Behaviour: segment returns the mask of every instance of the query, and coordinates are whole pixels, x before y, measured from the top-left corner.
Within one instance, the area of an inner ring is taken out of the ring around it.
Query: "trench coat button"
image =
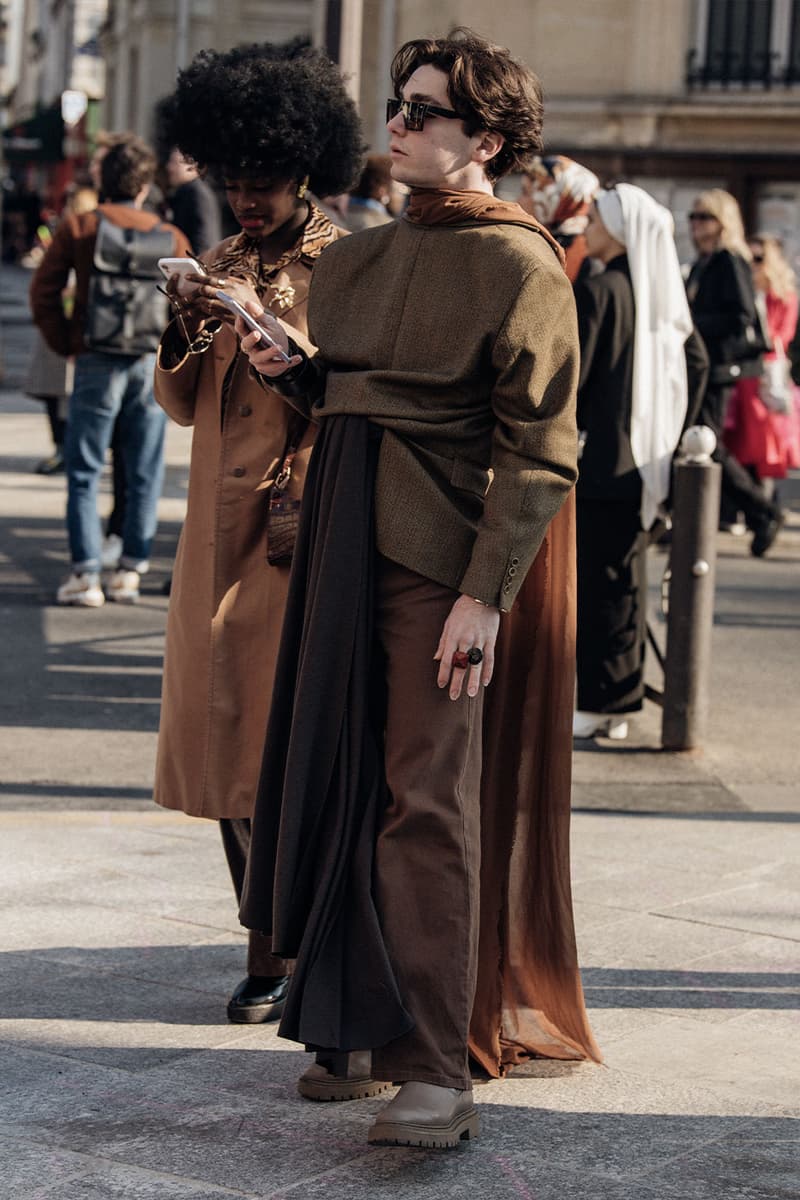
[[[252,407],[248,404],[243,404],[239,406],[238,412],[241,417],[249,417],[252,413]]]
[[[235,477],[239,478],[243,477],[246,473],[246,468],[239,466],[234,468],[233,469],[232,473]]]
[[[508,571],[509,577],[513,578],[517,574],[517,570],[516,566],[511,566]]]
[[[515,567],[519,565],[520,559],[519,561],[519,557],[515,556],[511,558],[511,564]]]

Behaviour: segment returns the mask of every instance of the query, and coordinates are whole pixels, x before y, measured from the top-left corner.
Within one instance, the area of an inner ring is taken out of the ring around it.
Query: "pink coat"
[[[759,397],[759,378],[747,378],[739,381],[735,387],[729,405],[724,432],[725,445],[743,465],[753,467],[760,478],[785,478],[789,469],[800,467],[800,397],[796,388],[794,411],[787,414],[771,412]],[[766,297],[768,332],[774,344],[780,343],[785,352],[794,335],[798,317],[798,296],[793,292],[783,299],[769,292]]]

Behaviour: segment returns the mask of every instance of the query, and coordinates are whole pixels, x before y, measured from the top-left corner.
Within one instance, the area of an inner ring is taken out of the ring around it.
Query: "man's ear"
[[[485,131],[480,135],[480,139],[473,153],[474,160],[484,166],[493,158],[498,154],[505,141],[503,135],[496,132]]]

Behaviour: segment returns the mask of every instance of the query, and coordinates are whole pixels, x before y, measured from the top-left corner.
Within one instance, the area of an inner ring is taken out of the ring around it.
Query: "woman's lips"
[[[265,222],[263,217],[245,216],[238,218],[240,224],[244,229],[259,228],[263,226]]]

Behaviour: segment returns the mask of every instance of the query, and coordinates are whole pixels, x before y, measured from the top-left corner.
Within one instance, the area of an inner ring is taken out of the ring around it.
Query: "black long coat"
[[[711,364],[711,383],[717,385],[731,383],[735,377],[730,372],[731,365],[738,368],[737,375],[759,374],[761,354],[765,347],[757,332],[758,324],[754,289],[749,265],[741,256],[726,249],[720,249],[707,258],[698,259],[692,267],[687,283],[687,293],[693,320],[705,343]]]
[[[575,288],[581,357],[577,412],[578,428],[587,435],[580,463],[577,495],[579,499],[597,498],[629,501],[638,507],[641,491],[641,480],[633,458],[630,441],[635,317],[635,304],[627,256],[623,254],[611,260],[602,273],[580,279]]]
[[[635,303],[627,255],[622,254],[611,260],[601,274],[581,277],[575,288],[581,357],[577,412],[578,428],[587,435],[579,468],[577,498],[624,501],[638,507],[641,495],[641,481],[634,461],[630,443],[635,317]],[[699,411],[707,379],[709,357],[701,338],[694,329],[684,346],[687,367],[688,405],[684,428],[694,423]]]

